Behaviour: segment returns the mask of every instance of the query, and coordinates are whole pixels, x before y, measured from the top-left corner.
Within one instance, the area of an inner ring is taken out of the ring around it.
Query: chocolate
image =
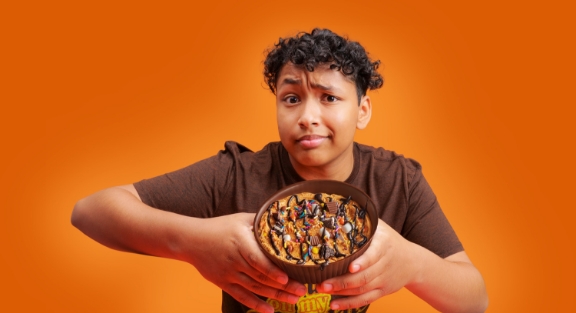
[[[320,243],[321,245],[321,239],[317,236],[309,236],[309,239],[308,239],[310,243],[310,245],[315,246],[319,245]]]
[[[270,231],[269,236],[269,238],[272,244],[271,244],[274,250],[274,251],[278,257],[280,255],[280,251],[276,245],[275,242],[274,238],[273,233],[274,232]]]
[[[312,215],[315,216],[320,216],[322,212],[321,208],[319,207],[321,206],[315,203],[312,206]]]
[[[329,180],[311,180],[297,183],[283,188],[270,197],[259,208],[254,220],[254,236],[259,246],[267,257],[292,279],[304,284],[318,284],[329,279],[349,273],[350,265],[367,250],[378,224],[378,212],[374,203],[366,193],[355,187],[342,182]],[[284,232],[279,236],[272,228],[279,221],[273,217],[283,218]],[[330,213],[327,202],[335,202],[338,208],[336,214]],[[328,228],[322,221],[334,217],[330,222],[336,228]],[[353,228],[346,234],[347,226],[345,226],[349,221]],[[305,309],[298,307],[297,312]],[[279,249],[279,254],[274,250]],[[306,202],[306,208],[302,207]]]
[[[326,208],[327,206],[329,212],[335,216],[338,210],[338,203],[334,201],[331,201],[326,203]]]
[[[272,219],[279,220],[279,216],[280,217],[282,216],[277,212],[273,212],[271,216],[274,218]]]
[[[335,217],[331,216],[333,217],[327,218],[322,220],[323,225],[328,228],[333,229],[337,228],[336,227],[336,221]]]
[[[282,242],[285,249],[286,255],[286,259],[289,260],[295,259],[296,260],[301,260],[298,258],[293,256],[292,254],[293,250],[294,250],[292,245],[287,243],[285,240],[286,236],[283,236],[282,238]]]
[[[355,243],[359,248],[363,246],[367,241],[368,240],[367,236],[366,236],[362,234],[360,235],[363,239],[362,240],[358,242],[359,241],[355,241]]]
[[[342,198],[341,201],[342,204],[348,204],[350,202],[351,198],[351,196],[346,197],[348,198]]]
[[[362,219],[364,219],[366,214],[366,210],[360,209],[359,214],[358,212],[358,217]]]
[[[297,205],[299,201],[299,200],[297,195],[292,195],[288,200],[286,205],[289,206],[291,205],[291,200],[295,198],[296,204]]]
[[[324,227],[321,227],[319,231],[319,235],[322,237],[326,240],[330,239],[331,237],[331,235],[329,231]]]
[[[320,256],[326,260],[333,256],[335,256],[335,250],[331,248],[326,244],[324,244],[321,248],[320,252]]]
[[[339,251],[338,245],[336,244],[334,244],[334,252],[335,250],[334,256],[337,257],[342,257],[347,255]]]
[[[366,243],[367,237],[364,235],[369,233],[371,226],[366,224],[368,220],[360,216],[363,210],[352,198],[334,194],[300,192],[276,201],[263,213],[260,222],[260,231],[269,231],[268,238],[260,236],[263,246],[281,259],[294,264],[325,264],[349,256]]]

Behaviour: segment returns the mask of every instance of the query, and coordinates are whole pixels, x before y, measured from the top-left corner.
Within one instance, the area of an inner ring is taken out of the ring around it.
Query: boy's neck
[[[289,154],[289,159],[293,167],[298,175],[305,180],[317,180],[321,179],[330,180],[344,181],[349,178],[353,170],[354,166],[353,146],[350,147],[352,148],[345,152],[343,156],[328,164],[321,166],[306,166],[294,161],[294,159]]]

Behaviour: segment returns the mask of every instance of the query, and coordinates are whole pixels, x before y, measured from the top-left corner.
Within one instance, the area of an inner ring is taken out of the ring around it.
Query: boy
[[[215,156],[174,172],[130,185],[106,189],[78,201],[72,215],[72,223],[89,236],[110,248],[188,261],[207,279],[223,290],[222,312],[283,312],[283,307],[298,308],[298,301],[307,294],[307,286],[291,280],[267,259],[259,249],[251,231],[254,213],[265,200],[280,188],[302,180],[329,179],[344,181],[362,189],[374,200],[380,215],[377,231],[368,250],[350,265],[348,274],[325,281],[309,293],[331,294],[330,308],[335,311],[355,308],[355,312],[364,312],[372,301],[405,287],[441,312],[483,312],[487,305],[487,297],[482,277],[472,264],[441,210],[417,163],[392,152],[358,144],[353,141],[355,131],[366,127],[371,117],[371,101],[366,90],[380,88],[383,81],[377,70],[379,62],[372,62],[362,47],[327,30],[315,29],[310,33],[301,33],[294,37],[280,40],[268,54],[265,63],[265,78],[276,99],[278,128],[281,142],[272,142],[256,153],[234,142],[227,142],[224,149]]]

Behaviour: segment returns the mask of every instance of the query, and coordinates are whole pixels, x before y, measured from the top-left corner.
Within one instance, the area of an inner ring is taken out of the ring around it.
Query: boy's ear
[[[369,96],[365,95],[361,99],[359,107],[357,125],[357,129],[363,130],[368,124],[370,120],[371,116],[371,101]]]

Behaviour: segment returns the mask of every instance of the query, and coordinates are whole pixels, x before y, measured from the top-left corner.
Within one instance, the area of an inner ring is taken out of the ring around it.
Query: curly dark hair
[[[379,60],[373,62],[368,56],[366,51],[359,43],[340,36],[330,30],[316,28],[310,33],[300,32],[296,36],[288,38],[281,38],[268,52],[264,64],[264,77],[272,93],[276,93],[278,75],[285,64],[291,62],[296,65],[300,65],[312,72],[317,65],[330,63],[330,68],[340,71],[355,83],[359,101],[368,89],[372,90],[380,88],[383,84],[383,79],[377,70],[380,64]]]

